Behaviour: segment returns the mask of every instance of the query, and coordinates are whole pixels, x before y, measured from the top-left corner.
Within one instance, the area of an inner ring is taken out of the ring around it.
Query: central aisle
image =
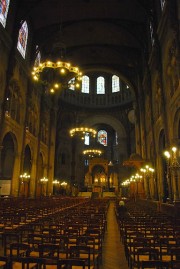
[[[124,248],[121,242],[120,241],[120,236],[118,226],[116,219],[114,207],[115,207],[115,202],[111,200],[109,207],[107,217],[107,231],[106,231],[104,240],[103,245],[103,257],[102,264],[99,269],[129,269],[128,264],[126,260],[124,252]]]

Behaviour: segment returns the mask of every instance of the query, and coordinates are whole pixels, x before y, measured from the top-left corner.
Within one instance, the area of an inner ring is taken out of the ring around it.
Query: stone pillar
[[[76,142],[76,137],[73,137],[72,140],[72,152],[71,157],[72,155],[71,166],[71,182],[72,184],[75,183],[75,175],[76,159],[76,146],[77,140]]]
[[[55,146],[56,136],[57,112],[57,100],[55,96],[54,102],[52,104],[50,120],[49,127],[50,125],[49,131],[50,129],[49,145],[48,159],[47,176],[48,180],[47,187],[47,195],[51,195],[53,193],[53,189],[54,171],[55,153]]]
[[[19,195],[20,185],[20,178],[19,178],[21,166],[21,154],[19,153],[17,153],[15,157],[14,166],[13,174],[12,178],[11,187],[11,195],[17,197]]]

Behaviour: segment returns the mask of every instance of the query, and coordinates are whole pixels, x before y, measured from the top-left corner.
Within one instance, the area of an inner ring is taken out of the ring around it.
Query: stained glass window
[[[6,25],[6,23],[8,12],[10,1],[11,0],[0,0],[0,21],[4,28]]]
[[[103,145],[106,146],[107,146],[107,132],[104,130],[100,130],[98,133],[98,142]]]
[[[97,78],[97,94],[105,94],[105,81],[104,77],[101,76]]]
[[[89,93],[89,77],[87,76],[83,76],[82,79],[82,92],[85,93]]]
[[[114,75],[112,77],[112,93],[117,92],[121,91],[120,90],[120,81],[118,76]]]
[[[21,54],[24,59],[25,57],[27,44],[28,34],[28,26],[26,21],[25,20],[21,27],[19,31],[18,41],[17,46],[17,48]]]

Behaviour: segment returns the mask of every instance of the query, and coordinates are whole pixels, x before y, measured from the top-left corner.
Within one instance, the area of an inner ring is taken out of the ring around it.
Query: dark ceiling
[[[31,28],[34,34],[32,38],[34,45],[37,44],[45,57],[52,53],[53,48],[60,42],[64,43],[66,47],[66,57],[73,63],[79,65],[84,72],[93,70],[106,71],[113,73],[120,74],[129,82],[134,71],[137,72],[138,66],[141,62],[142,56],[146,45],[144,41],[146,33],[146,22],[150,8],[150,0],[58,0],[19,0],[20,8],[19,17],[28,20],[31,24]]]

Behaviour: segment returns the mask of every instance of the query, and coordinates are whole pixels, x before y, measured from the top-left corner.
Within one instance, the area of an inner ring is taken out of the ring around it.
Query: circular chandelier
[[[56,62],[48,60],[44,62],[40,62],[38,66],[33,66],[32,76],[34,80],[43,84],[46,88],[48,92],[53,94],[54,93],[58,90],[64,88],[78,89],[81,86],[82,74],[78,67],[73,67],[70,63],[59,60]]]
[[[85,134],[87,134],[87,133],[94,138],[96,137],[97,131],[95,129],[86,127],[77,127],[70,130],[70,136],[72,137],[76,135],[79,136],[81,136],[81,139],[84,140],[85,138]]]
[[[88,150],[84,150],[83,153],[84,155],[88,155],[88,157],[94,157],[102,155],[102,151],[98,149],[86,149]]]

